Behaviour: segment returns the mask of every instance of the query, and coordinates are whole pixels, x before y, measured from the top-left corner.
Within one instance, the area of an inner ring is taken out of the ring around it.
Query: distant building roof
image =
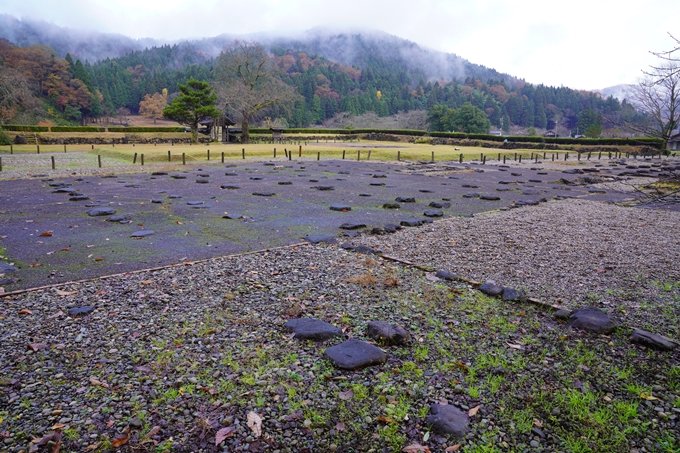
[[[559,135],[553,130],[548,130],[542,135],[545,137],[559,137]]]

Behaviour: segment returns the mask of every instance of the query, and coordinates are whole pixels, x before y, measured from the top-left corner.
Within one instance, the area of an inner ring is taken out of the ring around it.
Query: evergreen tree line
[[[282,106],[263,113],[272,118],[283,118],[292,128],[317,125],[341,112],[357,115],[373,112],[382,117],[415,110],[428,110],[431,117],[437,112],[458,111],[468,103],[485,113],[491,127],[508,131],[511,125],[529,128],[550,129],[560,126],[585,132],[594,124],[604,127],[610,126],[602,117],[621,122],[644,122],[645,118],[637,114],[632,105],[612,97],[605,99],[591,92],[579,91],[564,87],[537,86],[515,79],[483,79],[470,77],[464,80],[427,81],[425,74],[406,68],[398,60],[384,58],[378,53],[365,53],[362,58],[363,67],[344,66],[326,59],[276,47],[272,51],[281,81],[296,88],[301,97],[291,106]],[[124,107],[136,114],[144,97],[169,89],[171,100],[179,84],[185,84],[191,78],[210,82],[214,81],[217,60],[206,57],[188,44],[157,47],[131,53],[123,57],[103,60],[93,64],[72,59],[68,54],[65,60],[59,59],[47,46],[15,47],[5,42],[0,50],[4,50],[3,64],[23,68],[37,96],[45,100],[46,109],[53,108],[65,119],[73,122],[105,116],[115,116],[116,110]],[[452,121],[430,121],[431,130],[448,130],[458,124]]]

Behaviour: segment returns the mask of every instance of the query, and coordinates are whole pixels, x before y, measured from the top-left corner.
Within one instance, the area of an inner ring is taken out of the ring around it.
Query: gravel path
[[[680,337],[678,290],[680,283],[680,239],[676,234],[680,219],[680,213],[660,210],[627,208],[584,200],[563,200],[530,207],[477,215],[473,218],[451,218],[413,229],[404,229],[399,234],[383,236],[364,236],[353,241],[381,249],[384,253],[438,269],[444,269],[478,281],[493,280],[500,284],[522,288],[529,294],[550,303],[572,308],[586,304],[597,305],[614,312],[628,324],[646,328],[674,337]]]

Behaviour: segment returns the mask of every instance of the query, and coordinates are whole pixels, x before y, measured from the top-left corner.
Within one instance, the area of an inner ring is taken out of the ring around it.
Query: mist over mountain
[[[28,19],[18,19],[10,15],[0,14],[0,37],[5,39],[18,46],[24,47],[38,44],[52,47],[62,59],[68,52],[75,58],[85,61],[93,62],[104,59],[118,57],[137,50],[141,50],[148,47],[163,45],[163,41],[148,38],[135,40],[124,35],[66,28],[44,21]]]
[[[377,30],[331,30],[316,28],[292,35],[258,33],[242,36],[227,34],[201,39],[170,42],[151,38],[133,39],[123,35],[66,28],[43,21],[16,18],[9,15],[0,15],[0,37],[22,47],[38,44],[51,46],[61,58],[70,53],[73,58],[92,63],[109,58],[117,58],[133,52],[169,44],[181,46],[191,62],[205,61],[216,56],[236,38],[260,42],[275,53],[281,54],[289,50],[320,56],[343,65],[364,68],[372,63],[385,66],[403,68],[409,76],[409,83],[414,85],[421,81],[449,81],[455,79],[461,81],[468,77],[475,77],[482,80],[503,79],[512,84],[519,79],[471,62],[457,55],[424,48],[413,42]],[[174,64],[172,69],[177,69],[178,64]]]

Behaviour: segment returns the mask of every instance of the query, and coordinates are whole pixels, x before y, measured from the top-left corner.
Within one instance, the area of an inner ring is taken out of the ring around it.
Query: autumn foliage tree
[[[139,104],[139,114],[149,118],[153,118],[155,123],[157,119],[163,118],[163,111],[167,104],[168,90],[164,88],[161,93],[156,93],[152,95],[147,94]]]

